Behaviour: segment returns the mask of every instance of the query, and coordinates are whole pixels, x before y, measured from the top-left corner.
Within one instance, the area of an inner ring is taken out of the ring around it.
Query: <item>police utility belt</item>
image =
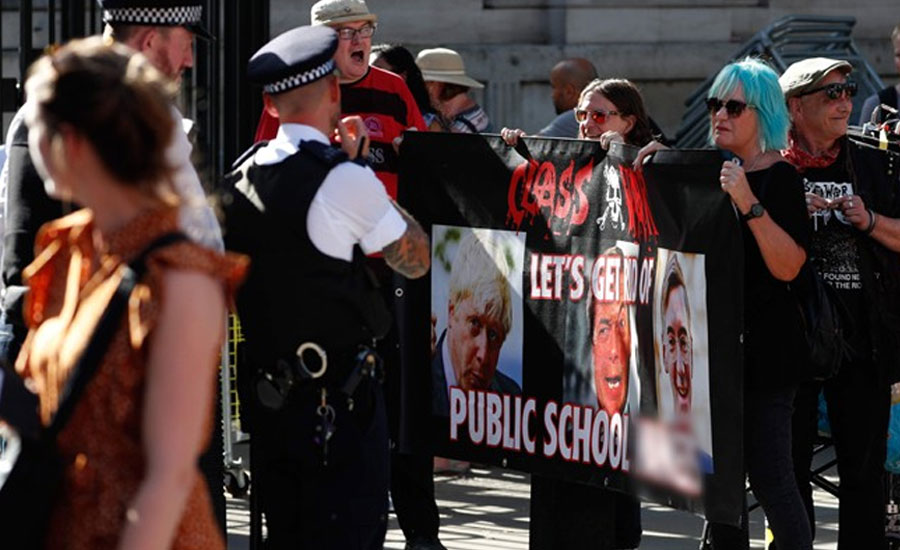
[[[384,379],[383,361],[371,345],[359,345],[356,350],[343,353],[326,351],[323,347],[313,342],[305,342],[297,348],[295,356],[277,361],[273,369],[261,372],[256,382],[256,393],[261,406],[274,411],[281,410],[289,398],[299,393],[311,394],[319,401],[315,411],[315,431],[314,444],[319,448],[323,466],[329,464],[328,444],[336,429],[336,412],[330,401],[335,398],[346,399],[348,413],[354,409],[354,395],[362,382],[368,380],[380,384]]]
[[[334,350],[329,351],[314,342],[305,342],[298,347],[294,356],[277,360],[274,368],[261,372],[256,382],[256,393],[260,403],[269,410],[281,410],[292,394],[301,392],[305,393],[325,391],[340,393],[348,399],[348,409],[353,410],[352,399],[361,382],[371,380],[381,384],[384,378],[384,364],[372,345],[359,344],[355,350],[341,352]]]

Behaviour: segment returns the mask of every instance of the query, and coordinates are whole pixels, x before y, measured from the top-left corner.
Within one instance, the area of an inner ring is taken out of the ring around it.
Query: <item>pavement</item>
[[[449,550],[527,550],[528,542],[530,485],[528,474],[491,467],[474,467],[465,475],[435,475],[436,498],[441,517],[440,539]],[[642,507],[643,540],[640,548],[652,550],[698,550],[703,529],[703,519],[692,514],[645,502]],[[815,550],[837,550],[838,500],[827,493],[817,489],[814,494],[817,523]],[[249,509],[246,499],[228,499],[228,548],[234,550],[249,550]],[[761,510],[755,510],[750,516],[751,549],[764,549],[764,520]],[[384,549],[404,549],[404,539],[392,513]],[[827,479],[836,481],[836,472],[832,469],[825,472]]]

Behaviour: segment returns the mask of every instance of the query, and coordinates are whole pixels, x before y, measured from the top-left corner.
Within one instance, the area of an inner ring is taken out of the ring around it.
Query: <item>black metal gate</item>
[[[254,128],[262,107],[260,91],[248,85],[245,78],[246,63],[252,53],[269,39],[269,0],[205,0],[204,20],[207,27],[218,39],[214,41],[196,40],[195,67],[184,74],[181,107],[186,117],[195,121],[195,164],[207,190],[212,190],[232,161],[252,143]],[[4,44],[4,34],[18,30],[18,44],[15,48],[15,57],[4,55],[2,59],[2,79],[0,83],[0,109],[3,115],[3,134],[12,115],[22,103],[22,85],[29,66],[48,46],[61,44],[75,37],[87,36],[103,32],[100,10],[95,0],[2,0],[2,20],[0,24],[0,44]],[[3,53],[13,53],[8,44]]]

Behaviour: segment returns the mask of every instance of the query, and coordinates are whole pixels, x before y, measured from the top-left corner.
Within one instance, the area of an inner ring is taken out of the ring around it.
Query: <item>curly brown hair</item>
[[[163,196],[171,191],[171,176],[173,169],[165,155],[176,127],[171,102],[176,89],[174,84],[160,72],[142,55],[121,44],[97,36],[71,42],[56,51],[41,58],[31,67],[26,85],[28,104],[25,118],[30,129],[39,128],[49,142],[51,151],[58,150],[64,130],[73,130],[88,140],[111,175],[124,184],[137,186],[154,195]]]

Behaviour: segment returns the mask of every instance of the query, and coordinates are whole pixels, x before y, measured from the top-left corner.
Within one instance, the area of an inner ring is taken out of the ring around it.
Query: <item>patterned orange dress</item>
[[[147,259],[147,273],[131,295],[126,314],[92,380],[86,388],[58,442],[65,469],[62,491],[51,518],[47,545],[48,549],[99,550],[116,548],[125,524],[127,510],[139,488],[143,473],[142,407],[147,365],[147,348],[160,310],[163,272],[167,269],[196,270],[220,280],[229,302],[248,265],[244,256],[224,255],[186,241],[153,251]],[[30,288],[24,314],[30,330],[15,368],[32,382],[39,395],[42,419],[46,424],[56,410],[61,391],[120,280],[122,261],[130,261],[155,239],[177,229],[177,209],[166,208],[143,214],[106,239],[103,251],[89,211],[82,210],[45,225],[37,236],[35,261],[24,271]],[[203,476],[195,469],[191,489],[171,548],[198,550],[224,549]],[[208,364],[196,366],[209,371],[209,384],[216,384],[217,358],[210,356]],[[214,403],[210,403],[206,433],[211,433]]]

